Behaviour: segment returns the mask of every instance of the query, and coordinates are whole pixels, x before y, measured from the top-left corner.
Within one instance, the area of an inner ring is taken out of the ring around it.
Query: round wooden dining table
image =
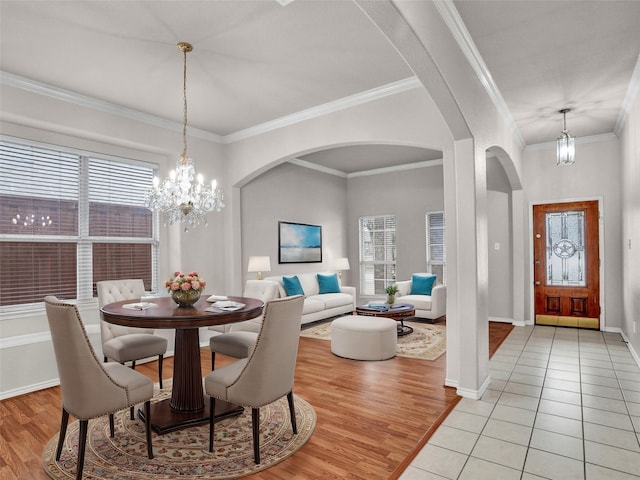
[[[204,327],[234,323],[257,317],[262,313],[264,303],[258,299],[243,297],[229,297],[229,300],[245,304],[241,309],[231,311],[206,310],[213,305],[206,300],[207,296],[203,296],[191,307],[180,307],[169,297],[159,297],[145,302],[155,304],[150,308],[136,309],[125,306],[142,302],[134,299],[116,302],[103,306],[100,310],[101,318],[106,322],[123,326],[175,330],[174,365],[171,398],[152,403],[151,414],[151,424],[155,432],[161,434],[189,426],[209,422],[208,402],[205,402],[203,389],[200,356],[199,328]],[[243,408],[226,402],[216,401],[215,420],[240,413]],[[138,414],[144,417],[144,412],[139,410]]]

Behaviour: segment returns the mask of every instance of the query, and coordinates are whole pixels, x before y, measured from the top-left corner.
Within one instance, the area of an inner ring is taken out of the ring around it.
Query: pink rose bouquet
[[[173,277],[165,281],[165,288],[171,293],[179,290],[182,291],[187,292],[192,290],[196,292],[202,292],[207,283],[201,278],[197,272],[193,272],[186,274],[178,272],[174,272]]]

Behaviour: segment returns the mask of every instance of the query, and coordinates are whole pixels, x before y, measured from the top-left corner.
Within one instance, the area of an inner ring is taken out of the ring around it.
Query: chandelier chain
[[[188,114],[187,91],[187,53],[192,51],[193,49],[192,45],[187,42],[179,42],[177,45],[178,49],[183,53],[183,150],[180,162],[185,164],[187,161],[187,134]]]

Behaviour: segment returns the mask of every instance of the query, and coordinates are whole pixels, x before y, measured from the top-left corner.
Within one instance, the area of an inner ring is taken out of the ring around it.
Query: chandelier
[[[569,108],[565,108],[558,111],[563,114],[564,122],[564,127],[559,138],[557,138],[557,166],[572,165],[575,161],[575,138],[570,135],[566,127],[566,114],[572,110]]]
[[[195,173],[195,167],[191,158],[187,157],[187,100],[186,89],[187,77],[186,54],[194,49],[188,42],[181,42],[177,44],[184,57],[183,78],[184,119],[183,128],[183,149],[181,157],[177,162],[175,170],[171,171],[166,179],[162,183],[158,177],[154,177],[152,186],[147,193],[147,206],[161,214],[165,225],[172,225],[178,223],[184,224],[184,231],[188,232],[189,227],[198,227],[203,220],[207,226],[206,213],[214,209],[219,212],[224,207],[223,192],[218,186],[215,178],[210,185],[205,185],[203,176]]]

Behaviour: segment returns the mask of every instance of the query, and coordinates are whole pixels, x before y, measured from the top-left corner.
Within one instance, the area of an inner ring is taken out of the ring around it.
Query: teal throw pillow
[[[410,294],[431,295],[433,286],[436,279],[436,275],[420,275],[414,274],[412,277],[412,285]]]
[[[317,278],[319,283],[319,294],[334,293],[339,293],[341,292],[337,276],[337,274],[323,275],[325,274],[317,274]]]
[[[289,277],[283,276],[282,278],[284,287],[287,294],[287,296],[304,295],[304,292],[298,277],[296,276]]]

